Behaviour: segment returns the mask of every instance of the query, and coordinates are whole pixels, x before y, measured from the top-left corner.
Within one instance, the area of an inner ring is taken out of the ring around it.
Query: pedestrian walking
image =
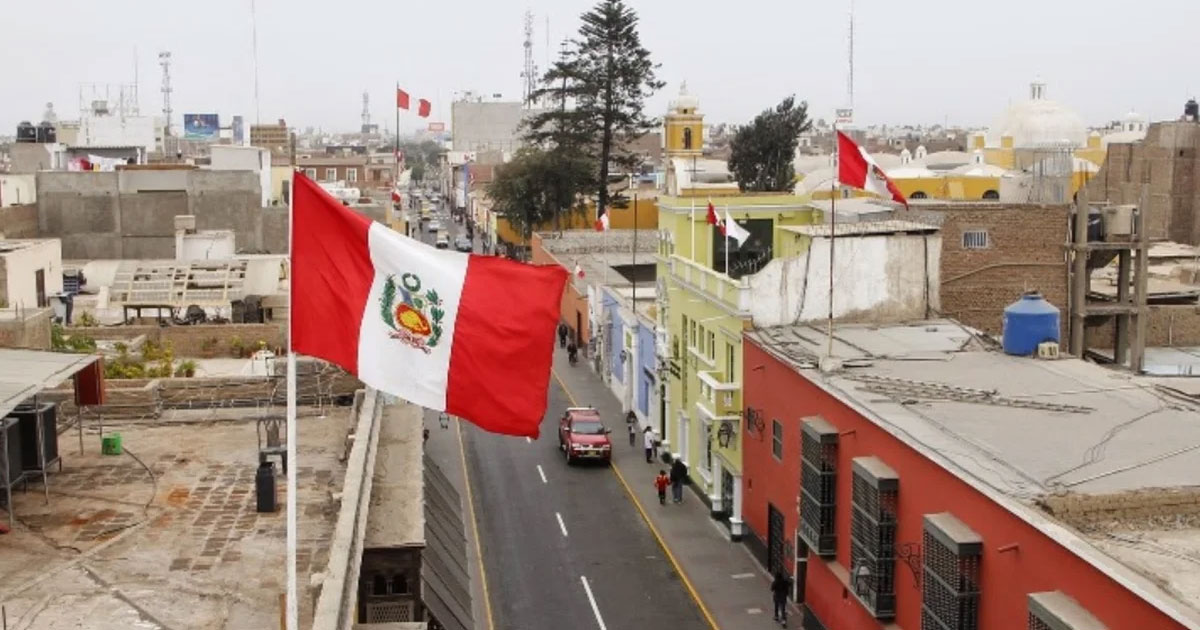
[[[638,425],[636,415],[632,410],[626,415],[627,428],[630,446],[635,448],[636,444],[637,428]]]
[[[654,480],[654,485],[657,491],[658,497],[661,505],[665,505],[666,501],[666,487],[670,484],[670,480],[665,471],[660,469],[658,476]]]
[[[681,503],[683,499],[683,486],[687,479],[687,467],[678,456],[673,462],[670,471],[670,478],[672,489],[672,498],[674,503]]]
[[[786,628],[787,620],[787,599],[790,588],[790,578],[781,568],[775,572],[774,578],[770,586],[772,594],[774,607],[774,619]]]
[[[653,463],[652,455],[655,448],[655,437],[651,427],[646,427],[643,433],[643,442],[645,453],[646,463]]]
[[[565,322],[560,322],[558,326],[557,331],[560,347],[561,348],[565,348],[568,334],[568,329]]]

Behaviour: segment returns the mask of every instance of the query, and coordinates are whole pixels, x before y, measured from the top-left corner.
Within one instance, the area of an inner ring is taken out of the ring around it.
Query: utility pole
[[[162,81],[161,92],[163,96],[163,106],[162,110],[165,120],[164,138],[171,136],[171,120],[172,116],[171,95],[172,91],[170,74],[171,52],[167,51],[159,52],[158,58],[162,70]]]

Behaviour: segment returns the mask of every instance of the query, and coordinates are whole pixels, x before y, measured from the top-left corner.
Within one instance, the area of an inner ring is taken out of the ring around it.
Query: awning
[[[0,417],[4,416],[27,399],[46,389],[57,387],[78,372],[86,368],[98,359],[97,355],[64,353],[15,349],[0,349]]]

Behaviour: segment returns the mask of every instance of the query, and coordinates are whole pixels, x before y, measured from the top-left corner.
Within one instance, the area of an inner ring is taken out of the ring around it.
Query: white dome
[[[1014,148],[1026,148],[1056,146],[1082,147],[1086,145],[1088,130],[1082,119],[1075,111],[1054,101],[1044,98],[1044,92],[1035,85],[1031,99],[1011,106],[989,130],[987,137],[989,146],[999,146],[1003,136],[1012,136]]]
[[[699,103],[698,98],[692,95],[687,92],[686,81],[681,83],[680,92],[676,99],[670,101],[670,109],[674,111],[688,110],[694,112],[698,109]]]

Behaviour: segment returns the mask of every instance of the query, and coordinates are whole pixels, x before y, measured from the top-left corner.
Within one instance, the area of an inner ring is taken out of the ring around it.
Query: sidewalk
[[[660,459],[651,464],[646,464],[640,442],[634,448],[628,445],[621,405],[597,374],[582,360],[575,366],[569,366],[565,351],[555,348],[554,375],[574,404],[596,407],[613,433],[614,451],[613,471],[629,493],[683,579],[685,587],[698,602],[705,616],[714,627],[724,630],[754,630],[780,627],[773,621],[769,575],[742,544],[730,542],[725,526],[711,519],[707,506],[693,492],[685,491],[683,504],[659,505],[652,481],[659,470],[667,468]],[[798,628],[801,620],[796,606],[789,602],[789,627]]]

